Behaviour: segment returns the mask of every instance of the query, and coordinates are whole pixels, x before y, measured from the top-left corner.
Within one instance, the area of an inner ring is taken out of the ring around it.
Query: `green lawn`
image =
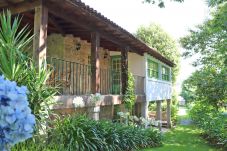
[[[210,146],[199,136],[200,134],[200,132],[195,126],[191,125],[184,126],[180,125],[178,125],[175,129],[169,132],[167,132],[164,136],[163,146],[161,147],[148,149],[140,150],[143,151],[219,151],[219,150]],[[187,116],[182,116],[178,118],[180,119],[178,120],[187,118]]]

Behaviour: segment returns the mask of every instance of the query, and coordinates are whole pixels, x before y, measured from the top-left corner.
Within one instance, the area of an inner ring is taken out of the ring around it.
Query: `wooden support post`
[[[91,35],[91,91],[93,94],[98,93],[100,93],[100,68],[99,53],[98,48],[99,50],[100,40],[100,36],[98,32],[92,32]]]
[[[47,37],[48,19],[48,10],[42,3],[41,5],[35,8],[34,23],[34,31],[33,48],[33,57],[35,60],[37,65],[40,67],[45,60],[46,62],[47,41]]]
[[[128,54],[129,48],[127,47],[121,50],[121,77],[122,91],[123,96],[125,93],[126,93],[128,81]]]
[[[161,131],[162,123],[162,113],[161,102],[163,101],[157,101],[156,104],[156,120],[158,120],[160,124],[159,123],[159,128]]]
[[[167,127],[170,128],[171,128],[172,124],[171,126],[171,100],[167,100]]]

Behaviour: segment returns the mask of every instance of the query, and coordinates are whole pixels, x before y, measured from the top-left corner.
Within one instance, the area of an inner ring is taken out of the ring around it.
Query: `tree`
[[[183,80],[182,86],[182,90],[180,96],[182,96],[186,101],[188,103],[192,102],[196,100],[196,96],[195,91],[197,87],[193,85],[192,80],[193,75],[192,77],[191,75],[191,77],[184,81]]]
[[[159,4],[157,5],[161,8],[164,8],[165,6],[165,0],[144,0],[144,2],[148,3],[157,4]],[[178,2],[182,2],[185,0],[174,0],[172,1]]]
[[[142,2],[156,4],[161,8],[164,8],[165,6],[165,4],[166,0],[145,0]],[[208,6],[213,7],[225,2],[227,1],[225,0],[206,0],[208,4]],[[183,0],[172,0],[170,1],[180,2],[181,3],[185,1]]]
[[[213,7],[223,3],[227,1],[225,0],[207,0],[208,2],[208,6]]]
[[[226,71],[222,70],[223,71],[219,71],[214,68],[210,67],[205,67],[193,73],[191,77],[183,82],[181,96],[185,98],[188,102],[197,101],[204,102],[204,104],[208,104],[214,107],[218,110],[218,108],[223,106],[227,101],[227,80]]]
[[[212,19],[208,20],[201,25],[197,26],[196,30],[190,30],[190,34],[187,36],[183,37],[180,41],[183,47],[188,50],[182,56],[189,57],[195,54],[200,54],[201,58],[198,60],[196,65],[202,65],[200,64],[207,65],[216,65],[218,68],[222,66],[227,63],[227,53],[226,49],[227,41],[227,3],[226,3],[219,6],[218,7],[216,11],[211,14],[212,15]]]
[[[164,56],[175,63],[175,67],[173,67],[172,72],[172,80],[174,84],[176,82],[176,78],[179,72],[180,53],[177,47],[175,40],[174,40],[158,25],[154,24],[150,24],[148,27],[144,26],[142,26],[138,29],[135,36],[144,42],[149,46],[155,49],[159,52]]]
[[[206,21],[201,25],[197,26],[196,30],[190,30],[190,34],[184,37],[180,40],[182,45],[187,51],[182,55],[185,57],[189,57],[194,55],[198,53],[200,57],[194,65],[196,66],[200,65],[201,66],[200,70],[194,73],[191,78],[192,79],[191,84],[197,87],[195,91],[199,101],[205,101],[211,105],[215,106],[218,109],[219,106],[224,103],[227,103],[227,46],[227,3],[224,1],[215,1],[219,3],[208,3],[212,6],[216,6],[215,12],[211,12],[212,18]],[[214,0],[209,2],[215,2]]]

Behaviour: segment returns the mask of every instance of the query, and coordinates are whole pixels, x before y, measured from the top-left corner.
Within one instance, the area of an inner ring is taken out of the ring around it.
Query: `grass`
[[[178,124],[176,128],[169,132],[167,132],[164,136],[163,146],[155,148],[140,150],[143,151],[220,151],[216,148],[214,148],[208,145],[206,141],[202,139],[200,135],[201,133],[202,132],[193,125],[186,125],[188,126],[180,125]],[[180,116],[178,117],[178,121],[184,119],[188,119],[188,116],[186,115],[182,116]]]

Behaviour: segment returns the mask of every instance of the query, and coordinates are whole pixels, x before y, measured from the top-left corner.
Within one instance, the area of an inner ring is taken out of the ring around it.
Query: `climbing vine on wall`
[[[135,104],[136,98],[134,90],[135,86],[135,80],[132,74],[133,73],[128,72],[128,80],[127,87],[124,97],[123,95],[123,99],[126,109],[127,109],[131,112],[133,107]]]

